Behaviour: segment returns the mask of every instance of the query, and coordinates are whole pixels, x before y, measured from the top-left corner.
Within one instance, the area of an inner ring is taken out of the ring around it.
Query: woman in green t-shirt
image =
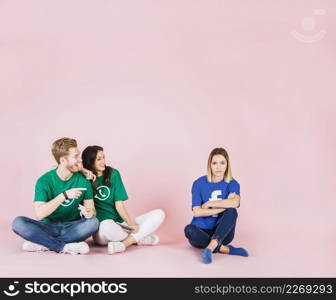
[[[108,254],[125,251],[127,247],[133,244],[142,245],[156,245],[159,241],[159,236],[152,234],[161,224],[165,217],[164,211],[160,209],[153,210],[142,215],[135,217],[134,220],[131,218],[123,202],[129,198],[122,181],[119,171],[106,165],[104,151],[102,147],[98,146],[88,146],[82,153],[83,167],[91,172],[95,175],[93,178],[94,200],[97,216],[96,216],[100,222],[99,230],[94,236],[94,241],[100,245],[108,245]]]

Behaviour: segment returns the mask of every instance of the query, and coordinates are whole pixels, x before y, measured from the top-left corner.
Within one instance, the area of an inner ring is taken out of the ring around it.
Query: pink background
[[[0,1],[0,120],[1,142],[0,158],[2,197],[0,228],[2,239],[0,265],[0,276],[220,276],[336,276],[335,249],[336,244],[335,159],[336,66],[335,19],[336,1],[272,1],[268,0],[230,1],[45,1],[12,1]],[[32,206],[35,180],[54,164],[50,151],[51,143],[62,136],[75,137],[83,150],[89,144],[103,145],[109,164],[120,170],[130,198],[129,209],[133,216],[155,208],[164,208],[168,217],[159,231],[162,242],[160,246],[141,249],[134,247],[125,254],[114,257],[106,256],[105,249],[93,248],[96,255],[74,257],[52,254],[23,253],[20,249],[22,240],[11,232],[10,223],[16,215],[34,216]],[[216,255],[214,265],[204,267],[199,260],[199,251],[190,247],[183,235],[183,228],[191,219],[191,201],[190,192],[192,181],[205,173],[208,153],[216,146],[225,147],[231,156],[233,175],[241,184],[242,200],[234,245],[247,247],[251,254],[249,259]],[[305,43],[290,34],[293,30],[310,37],[325,29],[325,37],[310,43]],[[110,260],[113,267],[106,269],[106,260]]]

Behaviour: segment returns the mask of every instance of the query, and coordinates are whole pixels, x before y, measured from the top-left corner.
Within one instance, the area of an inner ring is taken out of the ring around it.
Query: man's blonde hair
[[[60,158],[69,154],[69,149],[75,147],[77,147],[77,141],[74,139],[63,137],[65,138],[61,138],[53,142],[51,150],[54,157],[58,164],[60,163]]]

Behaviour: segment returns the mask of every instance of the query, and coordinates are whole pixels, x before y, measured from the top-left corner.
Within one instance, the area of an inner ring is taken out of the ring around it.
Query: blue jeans
[[[97,218],[93,218],[87,219],[83,218],[75,221],[59,222],[39,221],[31,219],[27,217],[19,216],[14,219],[12,225],[13,231],[24,239],[44,246],[53,251],[60,253],[67,243],[84,241],[98,230],[99,226],[99,222]]]
[[[206,248],[211,240],[215,239],[218,241],[218,245],[213,252],[219,252],[221,245],[227,245],[233,240],[235,232],[235,228],[238,215],[236,208],[229,208],[222,212],[219,216],[216,225],[213,229],[202,229],[192,224],[187,225],[184,230],[185,235],[189,241],[192,246],[198,248]]]

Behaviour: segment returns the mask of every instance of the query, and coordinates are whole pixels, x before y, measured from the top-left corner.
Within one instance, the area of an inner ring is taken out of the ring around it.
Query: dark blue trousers
[[[219,216],[216,225],[213,229],[204,229],[200,228],[195,225],[191,224],[187,225],[184,230],[185,235],[189,242],[193,247],[200,248],[206,248],[210,241],[214,239],[218,240],[218,245],[213,252],[219,252],[221,245],[227,245],[233,240],[235,232],[235,228],[238,215],[236,208],[229,208],[222,212]]]

